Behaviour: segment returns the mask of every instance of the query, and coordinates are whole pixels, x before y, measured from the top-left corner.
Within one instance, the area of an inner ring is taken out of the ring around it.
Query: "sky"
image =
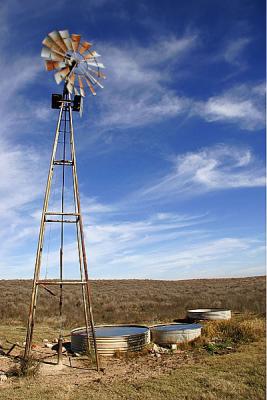
[[[83,215],[90,277],[97,279],[181,279],[248,276],[265,274],[265,1],[261,0],[164,0],[132,1],[128,0],[32,1],[1,0],[0,7],[1,96],[0,101],[0,193],[1,197],[0,252],[0,275],[2,279],[32,279],[42,205],[52,145],[58,113],[50,108],[51,93],[60,93],[63,87],[58,87],[51,72],[46,72],[40,54],[42,40],[50,31],[67,29],[93,43],[104,64],[107,78],[95,97],[87,91],[82,118],[74,116],[79,183]],[[46,233],[42,275],[57,277],[59,255],[56,238],[57,232],[54,228]],[[76,242],[68,232],[65,245],[65,277],[72,278],[77,265]]]

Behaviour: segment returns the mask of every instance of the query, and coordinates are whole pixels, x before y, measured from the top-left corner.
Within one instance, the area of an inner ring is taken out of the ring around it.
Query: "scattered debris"
[[[10,354],[14,348],[18,345],[20,345],[18,343],[14,343],[11,347],[6,354],[7,356],[10,355]]]
[[[156,356],[157,357],[161,355],[162,354],[166,353],[170,353],[170,350],[166,348],[161,347],[156,344],[153,344],[153,346],[150,351],[151,354]]]

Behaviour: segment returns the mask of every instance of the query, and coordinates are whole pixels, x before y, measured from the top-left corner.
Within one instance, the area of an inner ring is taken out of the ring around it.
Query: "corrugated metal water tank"
[[[187,316],[189,319],[196,320],[227,320],[231,319],[231,310],[215,308],[211,308],[213,309],[195,309],[187,310]]]
[[[148,327],[140,325],[103,325],[95,327],[96,340],[98,352],[99,355],[108,356],[112,356],[117,352],[133,352],[142,350],[146,345],[150,343],[150,331]],[[71,350],[78,353],[81,352],[85,352],[87,348],[87,338],[86,327],[72,329],[71,336]],[[92,346],[93,346],[92,338],[89,339]]]
[[[202,328],[200,324],[180,323],[174,323],[172,324],[158,325],[150,327],[151,331],[151,340],[155,343],[160,345],[169,344],[177,344],[191,341],[195,339],[201,335],[201,328]]]

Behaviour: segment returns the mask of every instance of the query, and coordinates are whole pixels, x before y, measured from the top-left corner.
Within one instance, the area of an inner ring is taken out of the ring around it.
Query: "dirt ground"
[[[57,357],[56,352],[41,346],[36,346],[32,352],[34,358],[41,360],[38,367],[38,376],[36,379],[40,378],[48,384],[52,377],[58,376],[63,381],[65,380],[74,384],[79,384],[86,380],[86,382],[100,382],[104,384],[109,384],[115,381],[133,382],[158,377],[162,375],[167,374],[183,365],[195,363],[202,355],[196,351],[175,350],[169,353],[157,354],[148,351],[144,353],[130,353],[126,355],[120,355],[117,357],[100,357],[100,370],[98,373],[95,366],[86,356],[76,357],[64,354],[63,359],[63,365],[57,365]],[[6,384],[16,381],[15,375],[19,369],[19,358],[23,352],[17,347],[11,353],[9,357],[4,355],[0,356],[0,372],[5,373],[9,378]]]
[[[72,358],[70,367],[70,361],[66,356],[63,366],[56,366],[56,356],[48,358],[52,353],[41,347],[35,349],[35,353],[44,350],[48,363],[41,363],[38,374],[34,377],[22,378],[11,375],[19,364],[12,358],[0,355],[0,371],[6,372],[9,377],[5,380],[0,382],[0,400],[52,400],[86,400],[90,399],[99,400],[146,400],[177,400],[222,400],[227,399],[238,400],[245,399],[256,400],[265,399],[265,361],[264,352],[265,344],[262,342],[249,345],[241,346],[238,350],[230,349],[214,356],[209,355],[201,350],[179,351],[172,354],[163,354],[159,357],[151,354],[137,355],[127,358],[105,358],[102,362],[102,371],[98,372],[82,358]]]

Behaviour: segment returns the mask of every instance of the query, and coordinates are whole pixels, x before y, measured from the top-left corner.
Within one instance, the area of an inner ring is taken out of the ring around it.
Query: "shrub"
[[[212,321],[205,324],[203,330],[203,335],[211,339],[218,339],[224,341],[229,341],[233,343],[244,343],[249,342],[256,341],[263,337],[265,332],[265,324],[264,320],[260,318],[255,317],[248,319],[242,320],[234,319],[222,321]]]
[[[24,377],[35,377],[39,372],[40,368],[40,364],[39,360],[36,359],[31,356],[31,357],[26,360],[22,358],[20,359],[18,363],[9,370],[8,373],[9,376]]]

